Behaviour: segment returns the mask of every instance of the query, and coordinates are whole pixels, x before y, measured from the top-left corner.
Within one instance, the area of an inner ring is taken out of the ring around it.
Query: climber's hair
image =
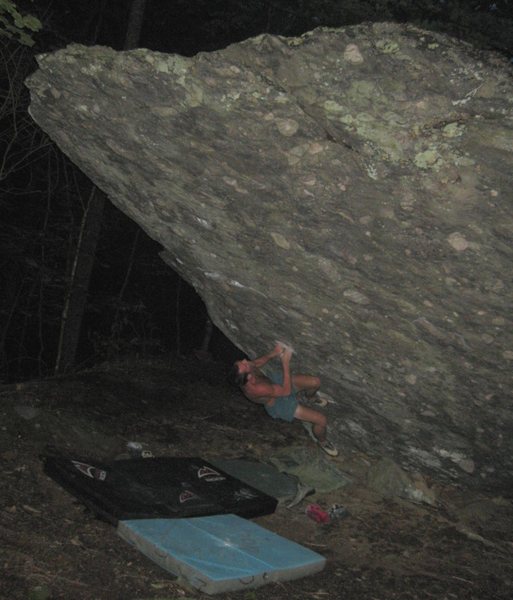
[[[241,373],[239,370],[238,364],[234,363],[229,373],[229,381],[233,384],[242,387],[247,383],[248,373]]]

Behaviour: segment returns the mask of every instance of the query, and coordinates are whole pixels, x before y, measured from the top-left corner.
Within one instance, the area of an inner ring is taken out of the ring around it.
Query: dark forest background
[[[350,25],[366,21],[409,21],[428,29],[444,32],[513,58],[513,0],[483,2],[468,0],[86,0],[0,0],[0,382],[12,382],[76,369],[127,355],[152,356],[161,354],[230,360],[236,350],[210,322],[201,298],[158,257],[160,247],[112,205],[96,187],[70,162],[28,116],[29,97],[23,80],[36,69],[35,56],[74,43],[107,45],[119,50],[141,47],[189,56],[201,51],[212,51],[263,32],[293,36],[317,27]]]

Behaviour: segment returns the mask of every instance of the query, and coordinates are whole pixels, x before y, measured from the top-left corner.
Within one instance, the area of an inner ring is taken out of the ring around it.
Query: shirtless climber
[[[264,405],[266,411],[273,419],[280,419],[291,422],[296,418],[304,422],[312,437],[329,456],[338,456],[338,451],[326,437],[327,429],[327,419],[323,413],[299,403],[297,396],[302,395],[309,400],[320,400],[321,396],[318,392],[320,385],[319,377],[298,374],[291,376],[290,369],[291,349],[283,344],[277,343],[275,347],[271,352],[252,361],[244,359],[236,361],[231,372],[232,380],[239,386],[246,397],[253,402]],[[282,364],[282,372],[271,372],[268,377],[259,369],[275,357],[279,357]]]

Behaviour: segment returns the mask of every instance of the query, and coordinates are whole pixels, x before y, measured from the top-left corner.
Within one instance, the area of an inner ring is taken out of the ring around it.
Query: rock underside
[[[341,29],[319,29],[294,39],[263,35],[219,51],[188,58],[141,49],[128,52],[75,45],[39,58],[39,69],[28,81],[32,96],[31,115],[70,158],[163,248],[163,259],[191,283],[202,297],[213,321],[248,356],[263,354],[278,339],[294,345],[293,371],[318,374],[337,403],[327,406],[332,438],[341,446],[392,457],[405,468],[477,485],[504,488],[513,474],[513,411],[511,407],[513,348],[511,263],[513,256],[513,89],[510,65],[496,55],[481,52],[464,43],[406,25],[367,24]]]

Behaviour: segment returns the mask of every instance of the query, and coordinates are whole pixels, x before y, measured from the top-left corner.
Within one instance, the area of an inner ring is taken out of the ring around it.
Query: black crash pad
[[[44,469],[49,476],[99,516],[116,525],[119,520],[158,518],[184,518],[222,514],[234,514],[241,517],[248,518],[274,513],[277,505],[277,499],[241,481],[199,457],[173,457],[141,458],[104,462],[89,458],[80,457],[43,455]]]

